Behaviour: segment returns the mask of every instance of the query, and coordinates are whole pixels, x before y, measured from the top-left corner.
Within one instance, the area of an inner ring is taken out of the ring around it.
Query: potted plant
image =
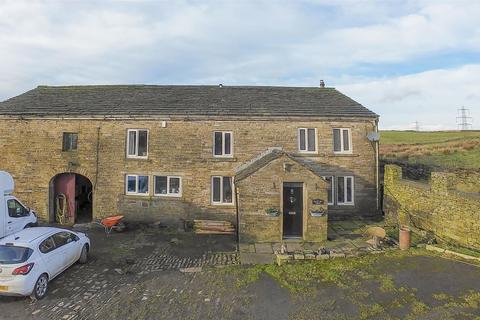
[[[280,216],[279,215],[280,213],[278,209],[272,208],[268,208],[265,210],[267,215],[274,217]]]

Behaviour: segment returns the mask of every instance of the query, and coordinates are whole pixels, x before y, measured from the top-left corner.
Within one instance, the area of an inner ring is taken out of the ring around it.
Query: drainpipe
[[[377,213],[379,212],[380,208],[379,179],[379,141],[378,139],[375,143],[375,154],[376,174],[376,203]],[[375,121],[375,132],[378,133],[378,124],[379,120],[378,117]]]
[[[235,200],[236,218],[236,242],[237,252],[239,252],[239,244],[240,240],[239,227],[239,213],[238,200],[239,198],[238,193],[238,189],[236,188],[235,179],[234,177],[234,186]]]
[[[98,179],[99,167],[99,157],[100,137],[100,132],[101,126],[97,127],[97,134],[96,153],[96,161],[95,176],[95,180],[92,192],[94,192],[93,196],[92,211],[92,220],[95,216],[94,210],[96,207],[96,198],[97,200],[96,193]]]

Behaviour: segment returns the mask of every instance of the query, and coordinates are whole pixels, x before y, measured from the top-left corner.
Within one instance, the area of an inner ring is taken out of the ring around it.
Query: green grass
[[[385,145],[396,144],[427,144],[447,142],[454,141],[474,139],[480,139],[480,131],[468,131],[464,132],[456,131],[449,131],[427,132],[403,131],[381,131],[381,144],[387,144]]]
[[[279,266],[277,265],[257,265],[249,267],[237,267],[225,268],[224,271],[230,274],[234,275],[236,286],[241,287],[257,281],[262,273],[268,275],[274,279],[282,286],[294,292],[306,292],[313,284],[326,281],[335,284],[340,287],[347,287],[352,285],[352,279],[345,279],[345,274],[349,272],[361,269],[367,269],[380,258],[378,255],[367,255],[367,256],[350,259],[336,259],[315,261],[307,261]]]
[[[429,132],[399,131],[385,131],[381,133],[381,141],[380,152],[383,159],[388,159],[405,161],[409,163],[455,169],[476,169],[480,168],[480,131],[469,131],[465,132],[453,131]]]
[[[449,244],[440,244],[439,246],[446,249],[459,253],[475,257],[480,258],[480,251],[462,247],[456,246]]]
[[[350,288],[359,285],[358,280],[351,275],[358,275],[362,280],[373,279],[378,281],[382,291],[387,292],[394,291],[395,287],[391,276],[383,273],[377,273],[373,271],[373,267],[376,263],[390,259],[402,259],[407,256],[416,255],[434,255],[436,254],[422,249],[413,249],[409,251],[389,251],[381,255],[369,255],[351,258],[341,258],[337,259],[305,261],[287,264],[280,266],[274,264],[270,265],[240,266],[236,266],[224,268],[220,271],[233,276],[236,287],[242,287],[250,284],[258,280],[261,274],[265,274],[271,277],[283,287],[288,289],[293,292],[308,292],[318,283],[324,282],[333,284],[340,288]]]
[[[429,165],[434,165],[447,168],[457,168],[472,169],[476,169],[480,168],[480,148],[476,148],[470,151],[461,151],[453,152],[448,154],[440,153],[433,153],[430,155],[421,155],[409,157],[409,162],[422,164]]]

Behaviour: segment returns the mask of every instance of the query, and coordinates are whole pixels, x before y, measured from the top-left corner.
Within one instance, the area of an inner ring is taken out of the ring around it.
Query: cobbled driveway
[[[117,293],[165,270],[177,270],[185,272],[189,272],[201,267],[238,264],[239,260],[234,249],[233,238],[221,236],[214,236],[201,237],[190,233],[180,234],[170,233],[163,229],[143,228],[120,234],[104,235],[100,230],[87,230],[92,242],[91,260],[85,265],[75,264],[51,282],[48,295],[44,300],[33,302],[28,298],[0,297],[0,319],[92,319],[109,308],[109,304]]]

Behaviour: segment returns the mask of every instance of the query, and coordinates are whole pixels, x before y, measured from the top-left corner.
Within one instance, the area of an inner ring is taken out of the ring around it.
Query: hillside
[[[406,161],[410,163],[414,163],[453,169],[480,169],[480,131],[469,131],[465,132],[455,131],[423,132],[407,131],[381,131],[380,155],[382,159]]]

